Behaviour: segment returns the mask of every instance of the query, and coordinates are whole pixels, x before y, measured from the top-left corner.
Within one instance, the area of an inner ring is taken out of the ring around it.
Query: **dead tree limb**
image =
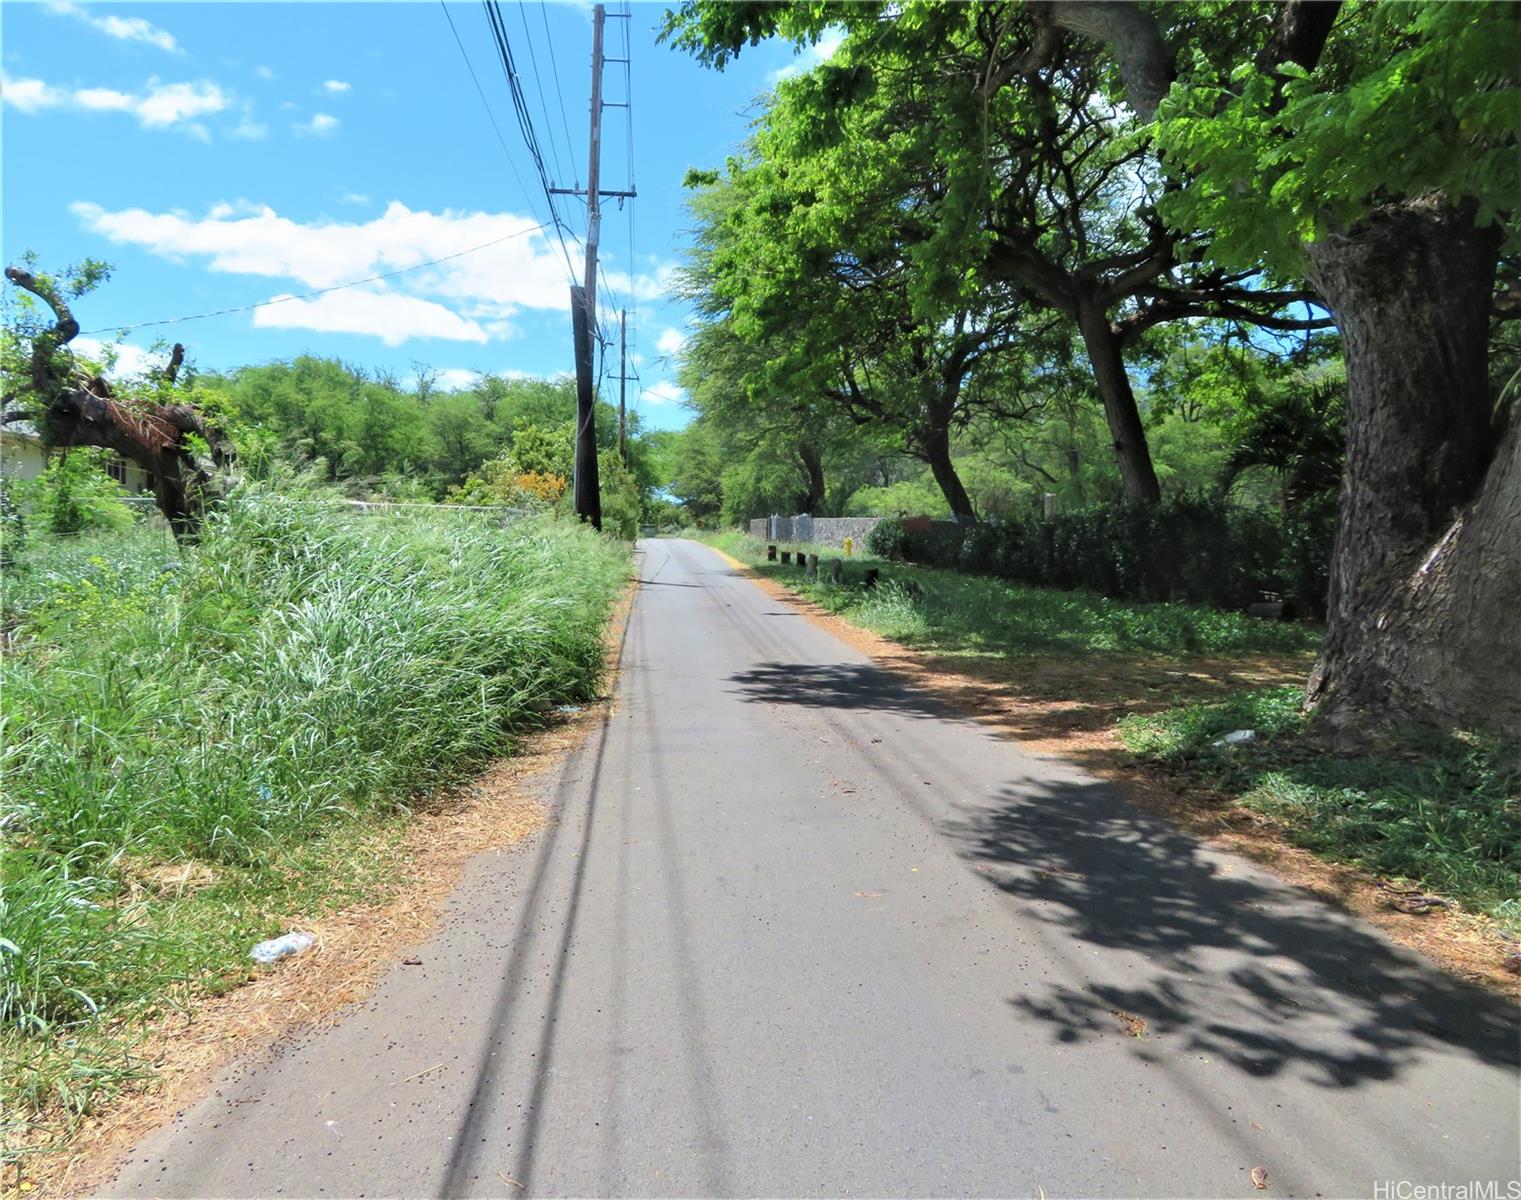
[[[10,282],[42,300],[53,311],[54,325],[33,338],[31,366],[31,403],[24,409],[7,408],[3,420],[30,419],[48,447],[93,446],[113,450],[148,473],[159,508],[178,538],[192,536],[198,528],[207,490],[212,485],[215,470],[231,461],[231,444],[192,405],[127,402],[115,396],[109,383],[100,375],[87,375],[66,347],[79,334],[79,324],[53,282],[11,265],[3,273]],[[176,344],[162,378],[172,385],[184,360],[184,347]],[[210,459],[197,456],[192,438],[202,439],[210,451]]]

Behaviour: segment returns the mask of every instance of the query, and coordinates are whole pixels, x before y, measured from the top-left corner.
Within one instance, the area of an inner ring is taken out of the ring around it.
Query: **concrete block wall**
[[[750,535],[761,540],[780,543],[805,543],[831,547],[842,547],[845,538],[850,537],[856,547],[863,548],[867,536],[883,518],[876,517],[823,518],[802,514],[789,517],[779,516],[756,519],[749,522]]]

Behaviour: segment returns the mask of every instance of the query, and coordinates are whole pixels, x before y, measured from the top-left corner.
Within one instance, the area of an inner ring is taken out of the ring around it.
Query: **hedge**
[[[1301,615],[1324,613],[1336,500],[1330,496],[1287,513],[1228,504],[1211,498],[1183,497],[1152,507],[1097,505],[1032,520],[971,523],[935,522],[928,531],[908,530],[898,518],[881,521],[868,540],[869,549],[882,556],[1044,587],[1091,590],[1118,599],[1185,602],[1239,609],[1270,594],[1293,600]]]

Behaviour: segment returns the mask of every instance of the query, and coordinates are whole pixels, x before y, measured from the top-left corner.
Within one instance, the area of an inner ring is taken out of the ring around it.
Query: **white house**
[[[31,479],[41,475],[46,466],[49,452],[36,430],[29,422],[20,421],[0,427],[0,473],[19,479]],[[132,495],[152,491],[152,479],[147,471],[114,453],[106,466],[106,471]]]

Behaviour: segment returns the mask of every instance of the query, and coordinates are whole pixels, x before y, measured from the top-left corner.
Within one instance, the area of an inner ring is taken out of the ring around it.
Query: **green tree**
[[[776,32],[806,39],[834,19],[859,34],[911,39],[931,62],[936,40],[955,22],[973,22],[992,49],[981,71],[962,76],[969,99],[1006,80],[1042,82],[1072,54],[1103,48],[1109,68],[1106,100],[1123,102],[1162,149],[1160,211],[1177,237],[1205,235],[1194,252],[1216,279],[1304,276],[1334,315],[1346,347],[1348,449],[1333,567],[1326,644],[1307,691],[1322,724],[1356,739],[1398,722],[1467,723],[1521,734],[1521,623],[1513,619],[1521,580],[1521,440],[1507,395],[1495,395],[1488,359],[1495,319],[1521,314],[1513,289],[1495,289],[1499,260],[1516,246],[1504,229],[1521,187],[1514,135],[1521,119],[1515,64],[1521,47],[1521,9],[1504,3],[1312,4],[1143,7],[1137,4],[946,5],[910,0],[890,6],[687,4],[670,24],[675,37],[718,65],[746,43]],[[1179,307],[1210,313],[1211,299],[1183,292]]]
[[[859,106],[851,139],[819,142],[808,131],[815,97],[788,92],[770,109],[749,160],[731,159],[723,176],[695,179],[703,188],[692,205],[699,227],[688,289],[723,335],[749,345],[749,359],[729,381],[749,403],[796,409],[794,428],[812,431],[822,412],[899,438],[903,449],[929,464],[954,514],[970,519],[974,511],[951,458],[952,436],[979,412],[1000,407],[1009,398],[1005,390],[982,385],[990,361],[1016,344],[1017,308],[994,288],[929,310],[914,296],[915,250],[936,218],[934,197],[943,186],[934,161],[924,150],[926,134],[896,110]],[[852,152],[860,144],[874,147],[868,156]],[[799,452],[820,449],[804,441]]]
[[[908,247],[916,312],[934,319],[949,304],[988,305],[1000,284],[1014,292],[1020,303],[1056,312],[1077,330],[1111,434],[1112,451],[1128,501],[1150,505],[1161,495],[1127,361],[1148,331],[1166,322],[1208,314],[1285,329],[1326,323],[1325,317],[1292,318],[1278,310],[1304,293],[1266,286],[1261,270],[1235,273],[1198,268],[1203,233],[1180,234],[1164,226],[1155,208],[1162,172],[1146,139],[1132,135],[1130,115],[1113,99],[1114,76],[1100,50],[1067,40],[1015,4],[721,4],[700,0],[684,5],[667,26],[677,42],[720,66],[746,42],[772,32],[807,40],[835,21],[849,34],[833,59],[805,77],[782,84],[772,113],[789,113],[794,138],[811,160],[836,153],[846,164],[847,191],[860,202],[848,225],[870,225],[915,208],[922,212]],[[1100,6],[1068,3],[1040,19],[1060,23]]]

